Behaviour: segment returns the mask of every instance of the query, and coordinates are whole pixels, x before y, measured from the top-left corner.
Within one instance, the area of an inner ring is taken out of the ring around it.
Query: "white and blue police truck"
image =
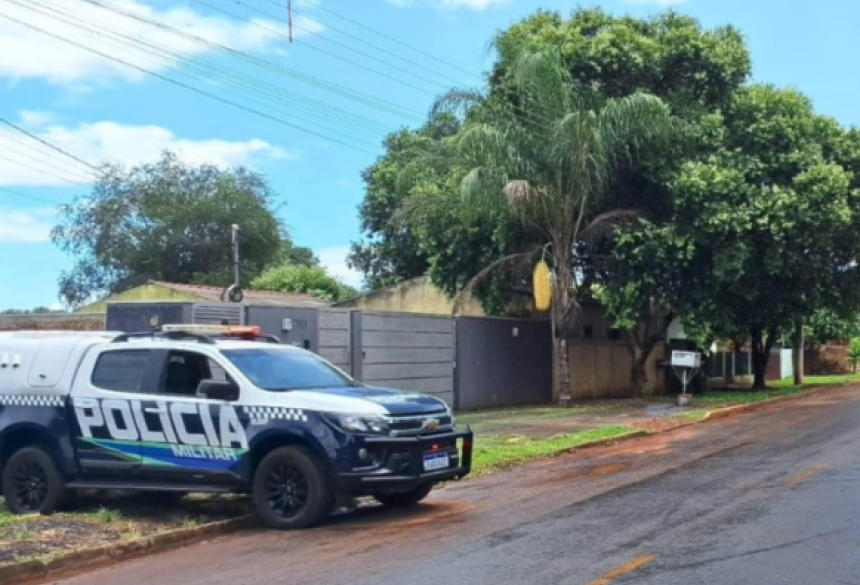
[[[287,529],[308,527],[325,519],[341,498],[372,496],[387,506],[409,506],[421,501],[437,483],[461,478],[470,473],[473,435],[469,430],[457,431],[449,406],[433,396],[365,386],[313,353],[260,336],[258,328],[184,325],[146,333],[17,332],[0,334],[0,470],[6,507],[14,513],[52,513],[76,490],[121,490],[173,492],[231,492],[251,494],[257,514],[272,528]]]

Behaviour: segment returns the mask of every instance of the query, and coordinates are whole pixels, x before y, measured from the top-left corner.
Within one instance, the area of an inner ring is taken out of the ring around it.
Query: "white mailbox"
[[[693,368],[697,368],[701,367],[701,354],[697,352],[681,351],[673,350],[671,356],[671,366],[676,367]]]

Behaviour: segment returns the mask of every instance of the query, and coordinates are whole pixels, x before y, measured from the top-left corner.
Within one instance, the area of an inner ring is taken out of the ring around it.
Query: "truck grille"
[[[444,412],[435,414],[395,417],[387,417],[386,420],[390,426],[392,436],[415,435],[427,435],[431,434],[451,431],[454,427],[453,417],[450,412]]]

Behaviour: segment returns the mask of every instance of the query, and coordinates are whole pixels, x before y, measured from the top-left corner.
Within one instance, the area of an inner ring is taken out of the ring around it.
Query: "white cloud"
[[[176,62],[130,47],[127,39],[120,39],[80,28],[84,26],[97,31],[108,31],[136,38],[187,57],[210,52],[212,48],[194,40],[91,4],[66,0],[54,0],[49,4],[61,10],[56,12],[42,8],[37,12],[12,3],[4,3],[4,14],[55,35],[63,37],[150,70],[161,71],[176,66]],[[53,84],[85,88],[91,82],[102,83],[117,79],[131,81],[143,80],[143,73],[9,20],[0,19],[0,77],[15,80],[34,78],[44,79]],[[210,14],[204,14],[183,6],[161,9],[149,5],[146,0],[99,0],[104,4],[171,27],[201,38],[242,51],[261,52],[273,51],[287,41],[278,33],[286,34],[286,25],[263,19],[252,19],[253,24]],[[300,15],[297,24],[308,31],[320,32],[323,26]],[[296,29],[296,35],[309,34]]]
[[[384,0],[390,3],[399,6],[405,6],[413,4],[419,1],[428,4],[435,5],[442,8],[454,9],[461,8],[467,8],[473,10],[483,10],[491,6],[506,3],[511,0]]]
[[[362,273],[349,267],[346,260],[351,248],[347,246],[333,247],[323,249],[317,252],[320,262],[328,271],[333,276],[340,279],[342,282],[355,288],[361,288],[364,277]]]
[[[662,7],[668,7],[683,4],[691,0],[625,0],[626,4],[639,5],[652,5]]]
[[[19,113],[19,117],[22,124],[29,127],[41,127],[51,123],[54,119],[53,113],[42,111],[24,110]]]
[[[110,120],[69,126],[52,124],[39,128],[29,128],[32,132],[46,141],[94,165],[107,160],[130,166],[156,160],[165,149],[177,152],[183,160],[195,164],[209,163],[224,167],[239,165],[251,165],[262,160],[294,160],[300,157],[300,153],[275,146],[263,140],[230,141],[218,139],[196,140],[179,138],[169,129],[154,125],[144,126],[124,125]],[[71,183],[84,184],[91,182],[93,176],[86,167],[66,158],[36,141],[25,137],[10,129],[0,129],[0,185],[13,186],[59,186]]]
[[[50,241],[50,232],[55,223],[56,209],[49,208],[18,209],[0,206],[0,243],[40,243]]]
[[[351,186],[353,183],[353,181],[346,179],[339,179],[335,181],[335,184],[339,186]]]

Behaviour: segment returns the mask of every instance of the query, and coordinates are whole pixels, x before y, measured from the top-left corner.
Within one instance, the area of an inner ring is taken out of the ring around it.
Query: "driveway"
[[[372,507],[336,518],[322,528],[298,533],[251,531],[61,580],[48,581],[62,585],[406,585],[441,584],[476,585],[525,584],[603,585],[625,583],[670,585],[759,583],[814,584],[860,583],[860,387],[846,387],[805,398],[774,404],[756,412],[611,446],[594,448],[455,485],[432,496],[426,505],[405,514]]]

